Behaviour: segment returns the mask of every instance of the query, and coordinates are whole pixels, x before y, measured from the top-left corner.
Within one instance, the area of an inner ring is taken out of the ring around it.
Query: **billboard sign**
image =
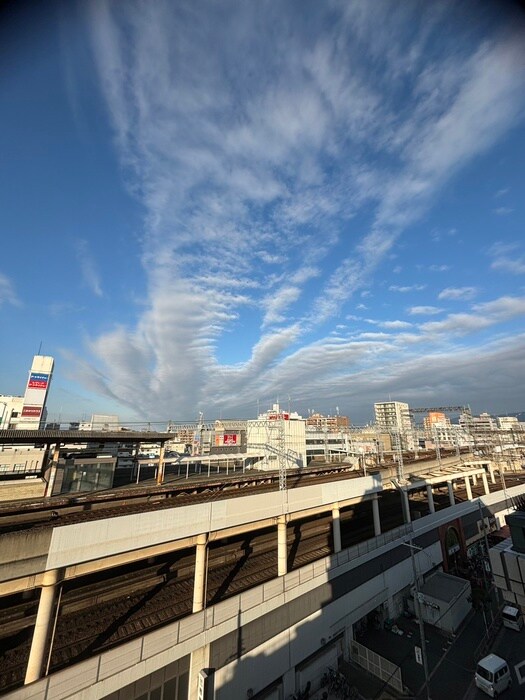
[[[32,372],[29,377],[28,388],[43,389],[47,389],[48,384],[49,376],[48,374],[40,373],[34,373]]]
[[[269,420],[278,420],[280,419],[289,420],[290,416],[290,414],[285,412],[282,413],[276,414],[271,414],[268,416]]]
[[[42,407],[40,406],[24,406],[22,410],[22,417],[36,417],[40,418],[42,411]]]
[[[234,446],[238,444],[238,434],[220,434],[215,436],[215,446]]]

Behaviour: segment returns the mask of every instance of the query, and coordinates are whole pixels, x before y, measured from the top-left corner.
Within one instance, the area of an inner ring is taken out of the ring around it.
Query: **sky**
[[[124,420],[156,421],[254,417],[277,401],[305,416],[311,411],[347,415],[357,425],[373,419],[373,402],[398,399],[416,407],[470,404],[473,411],[500,414],[525,410],[525,14],[519,3],[460,0],[344,0],[94,1],[9,3],[0,18],[0,394],[23,394],[32,356],[38,352],[55,357],[55,371],[48,401],[49,419],[73,420],[99,413],[116,413]]]

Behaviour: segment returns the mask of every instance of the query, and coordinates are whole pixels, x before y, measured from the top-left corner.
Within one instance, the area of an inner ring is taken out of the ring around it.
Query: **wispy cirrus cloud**
[[[169,416],[194,414],[197,406],[239,408],[255,396],[266,398],[304,386],[305,394],[314,386],[312,367],[325,379],[325,393],[335,375],[360,371],[393,346],[382,336],[345,342],[326,339],[354,293],[365,289],[406,228],[423,215],[444,184],[473,158],[488,150],[517,120],[524,106],[525,56],[519,37],[508,28],[483,40],[462,42],[455,33],[436,50],[435,37],[444,38],[451,19],[446,10],[410,1],[396,10],[381,0],[383,22],[378,26],[375,11],[361,3],[312,4],[300,15],[294,3],[260,4],[129,3],[118,7],[102,0],[90,6],[93,40],[100,81],[115,131],[115,141],[130,189],[145,207],[143,265],[148,287],[147,305],[132,327],[119,326],[91,340],[90,349],[95,359],[94,382],[130,406],[138,392],[144,397],[141,409]],[[249,326],[252,344],[237,363],[220,362],[221,348],[233,328],[240,335]],[[103,290],[92,266],[82,271],[93,292],[100,296]],[[389,292],[422,292],[425,284],[390,285]],[[389,328],[393,333],[410,327],[408,322],[396,319]],[[124,378],[134,376],[133,397]],[[328,273],[318,274],[319,265],[326,260]],[[366,211],[368,226],[355,220]]]
[[[0,272],[0,307],[4,304],[9,304],[13,306],[21,306],[21,302],[16,293],[13,285],[10,279],[4,274]]]
[[[390,291],[402,293],[409,293],[415,291],[421,291],[425,289],[427,285],[419,284],[413,285],[404,285],[406,286],[398,285],[390,285],[388,289]]]
[[[75,243],[76,254],[84,282],[91,292],[98,297],[102,297],[103,295],[99,274],[96,268],[96,264],[90,251],[88,241],[84,239],[77,239]]]
[[[494,325],[525,315],[525,297],[502,297],[492,301],[472,306],[472,312],[452,314],[440,321],[434,321],[425,323],[420,327],[423,332],[435,334],[454,334],[463,335],[481,330]]]
[[[477,289],[474,287],[449,287],[442,290],[438,295],[438,299],[443,300],[466,301],[473,299],[477,293]]]
[[[508,272],[517,275],[525,273],[525,253],[523,252],[522,245],[516,242],[495,242],[489,250],[489,254],[493,259],[491,266],[492,269],[503,272]]]
[[[429,305],[428,306],[422,305],[420,306],[413,306],[408,308],[407,311],[410,315],[436,315],[443,312],[443,309],[441,308]]]

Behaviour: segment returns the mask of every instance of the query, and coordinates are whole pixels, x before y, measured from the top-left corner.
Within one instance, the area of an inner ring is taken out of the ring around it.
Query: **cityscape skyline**
[[[374,403],[394,399],[415,406],[470,405],[474,413],[509,414],[523,411],[525,287],[524,283],[525,27],[517,4],[483,2],[439,3],[319,3],[240,4],[57,2],[37,7],[22,3],[4,13],[0,34],[9,69],[0,81],[2,256],[0,263],[0,315],[5,340],[0,356],[0,394],[22,394],[32,355],[39,349],[57,359],[48,404],[49,415],[72,418],[95,413],[118,413],[123,419],[188,420],[203,412],[206,417],[251,417],[277,400],[297,411],[348,415],[355,425],[370,421]]]

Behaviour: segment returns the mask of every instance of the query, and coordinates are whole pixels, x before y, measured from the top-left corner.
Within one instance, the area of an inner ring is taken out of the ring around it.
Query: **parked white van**
[[[512,679],[509,667],[506,661],[494,654],[490,654],[478,662],[475,675],[475,682],[476,686],[492,698],[496,698],[500,693],[509,688],[512,684]]]
[[[524,625],[523,618],[521,611],[517,608],[513,606],[508,605],[503,608],[502,613],[503,625],[508,628],[513,629],[520,632]]]

